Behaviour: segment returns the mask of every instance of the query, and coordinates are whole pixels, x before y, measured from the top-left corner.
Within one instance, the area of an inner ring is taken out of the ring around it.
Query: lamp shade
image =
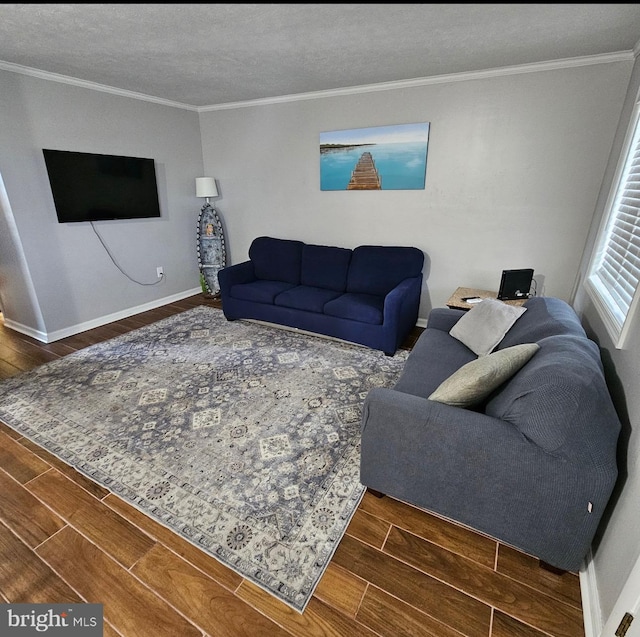
[[[196,197],[218,197],[218,192],[216,184],[215,179],[210,177],[200,177],[196,179]]]

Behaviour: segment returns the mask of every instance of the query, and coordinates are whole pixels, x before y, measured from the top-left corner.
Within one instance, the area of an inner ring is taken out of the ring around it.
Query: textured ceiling
[[[117,4],[0,4],[0,68],[18,70],[35,69],[186,105],[199,107],[324,91],[578,57],[632,51],[640,38],[640,4]]]

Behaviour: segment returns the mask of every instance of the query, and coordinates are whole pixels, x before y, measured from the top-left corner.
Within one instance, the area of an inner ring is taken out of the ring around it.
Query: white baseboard
[[[11,320],[4,316],[3,318],[3,322],[5,326],[13,330],[31,337],[39,341],[47,343],[47,333],[39,331],[15,321]]]
[[[604,627],[594,567],[591,552],[589,552],[585,562],[585,566],[579,572],[583,614],[585,633],[585,637],[600,637]]]
[[[63,329],[48,333],[37,331],[32,328],[10,320],[5,317],[4,324],[11,329],[29,336],[44,343],[49,343],[98,327],[147,311],[193,296],[201,292],[201,288],[197,287],[189,290],[155,300],[145,304],[123,310]]]
[[[136,307],[130,308],[83,323],[49,333],[39,331],[4,317],[4,324],[11,329],[45,343],[49,343],[125,318],[193,296],[201,292],[202,288],[198,287]],[[427,328],[427,318],[417,318],[416,327]]]

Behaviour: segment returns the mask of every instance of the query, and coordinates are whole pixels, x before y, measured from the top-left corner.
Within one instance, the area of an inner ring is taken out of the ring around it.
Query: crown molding
[[[269,98],[199,107],[197,112],[204,112],[299,101],[399,89],[438,84],[482,79],[583,66],[635,60],[632,50],[615,53],[564,59],[483,70],[450,74],[352,87]]]
[[[438,84],[482,79],[583,66],[628,61],[634,61],[640,52],[640,40],[632,50],[606,54],[556,60],[476,71],[456,73],[367,85],[258,99],[205,106],[196,106],[177,102],[62,75],[7,62],[0,61],[0,70],[5,70],[30,76],[153,103],[198,112],[198,113],[283,103],[401,89]]]
[[[177,108],[196,111],[197,107],[188,104],[180,103],[132,91],[121,89],[55,73],[45,71],[8,62],[0,61],[0,70],[5,70],[37,78],[61,83],[112,94],[119,96],[131,98]]]

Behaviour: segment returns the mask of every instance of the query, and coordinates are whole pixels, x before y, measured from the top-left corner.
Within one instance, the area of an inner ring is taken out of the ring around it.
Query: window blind
[[[636,120],[635,129],[618,185],[609,216],[609,221],[600,248],[598,257],[592,270],[592,275],[598,279],[598,288],[604,288],[607,294],[605,301],[621,328],[624,324],[640,280],[640,127],[636,109]]]

